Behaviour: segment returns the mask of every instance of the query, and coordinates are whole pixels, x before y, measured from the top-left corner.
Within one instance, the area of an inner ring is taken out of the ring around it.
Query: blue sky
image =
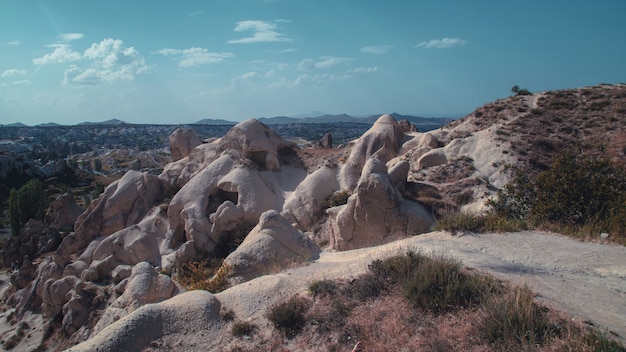
[[[425,116],[469,113],[485,103],[508,96],[514,84],[535,92],[626,81],[626,1],[533,0],[517,1],[492,0],[382,1],[358,0],[258,0],[170,1],[157,0],[110,1],[61,0],[56,1],[0,0],[0,124],[20,122],[30,125],[49,122],[71,124],[115,118],[134,123],[190,123],[205,118],[239,121],[249,118],[300,114],[315,111],[361,115],[395,112]]]

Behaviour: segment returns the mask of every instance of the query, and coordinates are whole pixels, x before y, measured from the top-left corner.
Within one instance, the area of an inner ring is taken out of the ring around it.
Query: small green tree
[[[102,170],[102,161],[99,159],[95,158],[94,160],[93,158],[93,169],[98,172],[101,172]]]
[[[44,185],[39,179],[32,179],[18,190],[11,189],[9,200],[9,218],[11,223],[12,235],[18,235],[20,230],[31,218],[39,220],[43,220],[48,205],[48,201],[44,189]]]
[[[516,95],[531,95],[532,93],[528,90],[524,88],[521,88],[517,85],[516,85],[511,88],[511,92],[515,94]]]

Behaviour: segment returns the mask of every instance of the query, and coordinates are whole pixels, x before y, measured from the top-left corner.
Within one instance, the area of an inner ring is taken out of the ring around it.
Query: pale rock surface
[[[311,227],[318,218],[322,208],[322,202],[339,189],[338,175],[339,169],[337,165],[333,163],[327,162],[318,169],[309,175],[298,185],[296,189],[286,201],[283,207],[282,215],[291,222],[297,224],[300,229],[307,230]]]
[[[391,115],[386,114],[380,116],[370,129],[364,135],[357,139],[352,149],[349,157],[340,174],[340,183],[342,189],[354,189],[361,175],[361,171],[367,160],[373,157],[385,163],[396,157],[401,147],[405,135],[397,122]]]
[[[65,193],[54,200],[50,205],[45,215],[44,222],[49,226],[61,231],[72,231],[75,223],[79,216],[82,214],[83,210],[74,200],[73,196],[69,193]]]
[[[149,212],[157,201],[162,198],[162,187],[156,176],[135,171],[128,171],[121,179],[109,185],[99,197],[90,204],[89,209],[80,216],[75,225],[76,231],[66,236],[55,253],[55,259],[62,265],[68,264],[70,260],[70,255],[81,252],[95,238],[101,236],[107,236],[126,227],[136,224]]]
[[[130,275],[124,284],[124,288],[123,292],[106,310],[92,331],[90,336],[94,336],[112,323],[129,314],[145,304],[161,302],[174,296],[180,292],[169,276],[158,273],[150,263],[146,262],[141,262],[134,266]],[[126,268],[120,268],[120,270],[126,270]]]
[[[229,277],[231,283],[241,283],[251,279],[291,265],[317,259],[321,250],[314,242],[295,228],[275,210],[269,210],[261,215],[259,222],[235,251],[230,254],[224,261],[224,266],[231,269]]]
[[[220,329],[221,323],[219,319],[220,305],[219,301],[209,292],[200,290],[183,293],[163,302],[145,305],[111,325],[105,328],[95,337],[76,346],[67,349],[68,352],[89,351],[111,352],[118,351],[143,351],[149,349],[151,345],[162,346],[171,346],[180,351],[198,351],[211,350],[219,345],[220,339],[219,333],[225,333]],[[179,332],[185,332],[184,336]]]
[[[348,200],[347,205],[331,208],[327,211],[331,217],[331,232],[330,244],[332,248],[342,250],[359,248],[383,243],[403,237],[419,234],[428,231],[434,223],[434,219],[422,205],[403,199],[401,193],[392,183],[384,163],[376,158],[370,158],[366,163],[353,195]],[[396,181],[399,176],[395,175]]]
[[[186,128],[177,128],[169,137],[171,155],[172,161],[176,161],[188,156],[193,149],[199,145],[202,144],[202,140],[190,129]]]

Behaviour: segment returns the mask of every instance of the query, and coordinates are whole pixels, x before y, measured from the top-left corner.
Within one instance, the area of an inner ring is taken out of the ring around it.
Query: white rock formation
[[[202,140],[190,129],[177,128],[169,137],[170,147],[172,161],[176,161],[188,156],[191,151],[198,145],[202,144]]]
[[[346,164],[343,168],[340,175],[340,183],[342,189],[354,189],[356,186],[364,166],[368,159],[375,158],[385,163],[397,156],[402,144],[404,134],[397,122],[391,115],[386,114],[379,117],[372,127],[362,136],[356,142],[352,149]]]
[[[379,244],[403,237],[419,234],[428,231],[434,223],[434,219],[422,205],[403,199],[399,190],[393,184],[387,172],[387,168],[383,162],[375,158],[370,158],[365,165],[353,195],[348,199],[348,203],[342,206],[331,208],[327,210],[332,220],[332,231],[330,242],[332,248],[344,250],[364,247]],[[402,178],[398,175],[393,175],[395,179]]]
[[[229,267],[231,283],[240,283],[262,275],[277,271],[288,266],[317,259],[321,250],[313,241],[295,228],[275,210],[269,210],[261,215],[259,222],[235,251],[230,254],[224,261],[224,266]]]

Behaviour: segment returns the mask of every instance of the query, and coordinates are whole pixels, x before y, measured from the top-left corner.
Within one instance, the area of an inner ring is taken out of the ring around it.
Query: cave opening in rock
[[[265,151],[247,151],[245,157],[253,161],[260,167],[266,167],[266,162],[267,152]]]

